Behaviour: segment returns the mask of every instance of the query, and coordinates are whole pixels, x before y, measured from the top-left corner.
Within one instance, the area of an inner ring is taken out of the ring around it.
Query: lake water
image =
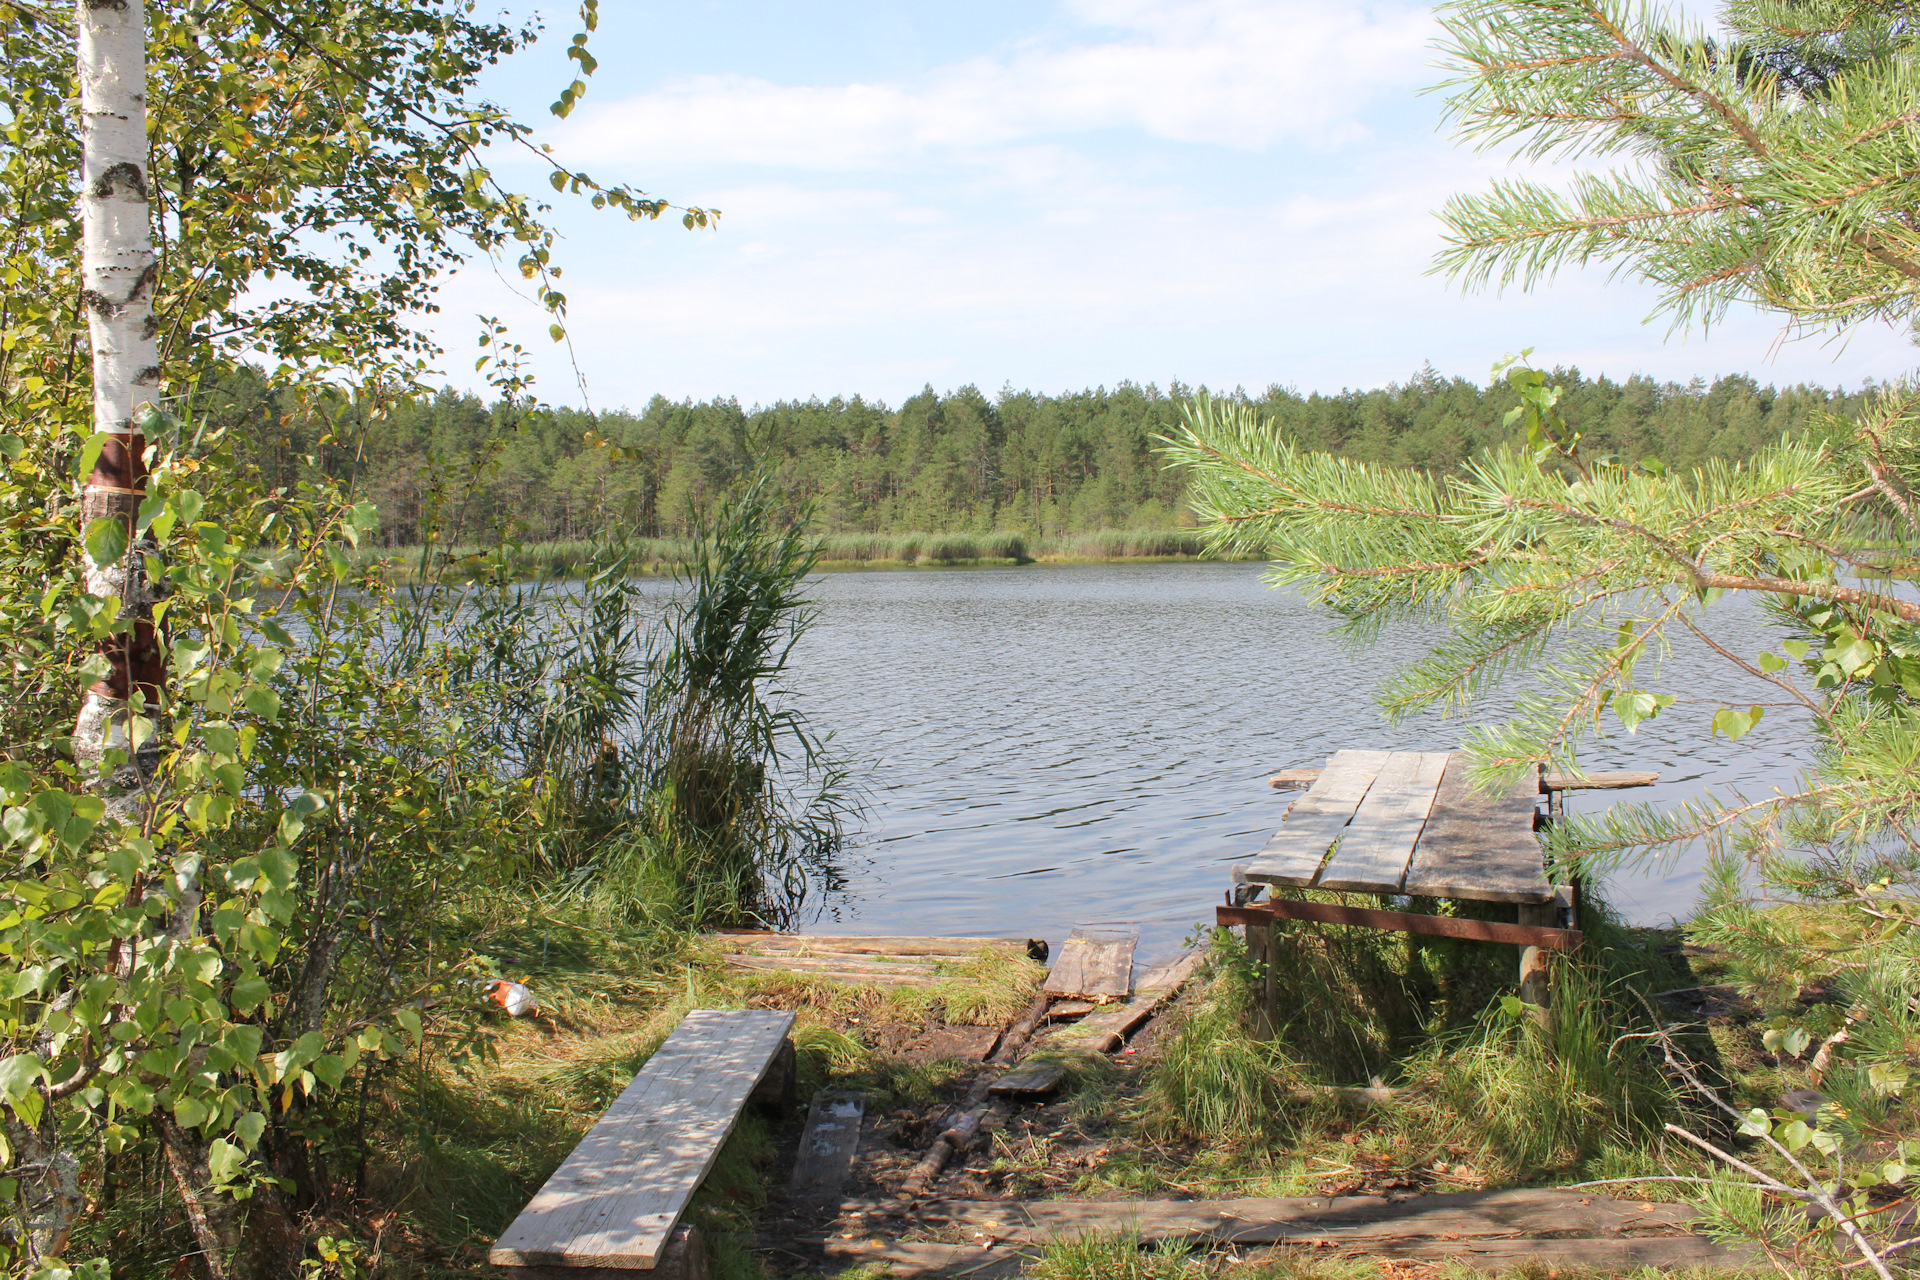
[[[1457,746],[1461,723],[1432,717],[1391,727],[1370,699],[1385,671],[1422,653],[1423,634],[1404,628],[1358,654],[1328,638],[1332,617],[1294,595],[1265,587],[1260,564],[1147,564],[829,574],[815,582],[820,621],[795,651],[790,689],[816,728],[828,729],[867,787],[868,817],[840,857],[841,888],[810,900],[806,928],[878,934],[1022,935],[1060,942],[1074,923],[1131,922],[1142,932],[1142,959],[1169,952],[1210,915],[1229,885],[1229,864],[1254,854],[1278,824],[1288,797],[1265,782],[1279,768],[1318,765],[1339,747],[1444,750]],[[1588,768],[1658,769],[1660,785],[1624,794],[1636,800],[1679,801],[1707,787],[1739,787],[1752,795],[1792,781],[1806,751],[1805,717],[1777,707],[1739,744],[1708,735],[1709,718],[1720,705],[1781,698],[1697,644],[1677,647],[1661,689],[1684,699],[1631,737],[1618,732],[1582,759]],[[1660,872],[1615,877],[1607,896],[1632,922],[1657,923],[1688,914],[1699,880],[1698,858]],[[1754,606],[1734,600],[1714,608],[1714,638],[1749,659],[1770,643]],[[1584,793],[1575,807],[1606,805],[1609,793]]]

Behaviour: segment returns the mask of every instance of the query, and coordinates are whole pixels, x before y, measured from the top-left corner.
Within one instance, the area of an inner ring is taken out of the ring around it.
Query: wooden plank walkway
[[[1154,969],[1142,978],[1132,998],[1125,1003],[1098,1010],[1053,1038],[1049,1043],[1109,1053],[1120,1047],[1128,1034],[1179,993],[1205,958],[1204,950],[1196,949]]]
[[[1131,994],[1133,956],[1139,935],[1132,931],[1099,929],[1089,926],[1072,929],[1042,987],[1043,994],[1060,999],[1084,999],[1100,1003],[1124,999]]]
[[[1342,750],[1335,753],[1304,796],[1293,805],[1276,834],[1253,860],[1236,868],[1236,878],[1250,883],[1334,891],[1539,904],[1553,899],[1539,842],[1533,833],[1534,803],[1541,793],[1537,775],[1522,780],[1498,797],[1472,794],[1464,761],[1458,754]]]
[[[1336,752],[1305,794],[1294,802],[1283,825],[1249,865],[1249,879],[1301,888],[1311,884],[1334,841],[1340,836],[1391,753],[1380,751],[1344,749]]]
[[[1427,827],[1407,869],[1403,892],[1416,896],[1539,904],[1552,896],[1539,844],[1531,829],[1539,787],[1533,778],[1524,776],[1499,796],[1476,795],[1470,789],[1465,762],[1457,755],[1448,761]]]
[[[1448,754],[1398,752],[1390,754],[1315,884],[1327,890],[1397,894],[1440,785]]]
[[[754,1089],[782,1051],[794,1017],[787,1012],[693,1010],[651,1058],[489,1251],[489,1262],[507,1266],[593,1266],[632,1269],[652,1269],[689,1200],[712,1165]]]

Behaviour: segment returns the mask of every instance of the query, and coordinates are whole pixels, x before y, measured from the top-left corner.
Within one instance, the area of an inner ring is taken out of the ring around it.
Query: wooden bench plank
[[[1552,898],[1540,845],[1532,829],[1539,784],[1530,773],[1514,783],[1506,792],[1496,796],[1475,795],[1470,788],[1465,761],[1457,752],[1449,761],[1425,831],[1409,865],[1403,891],[1412,896],[1539,904]]]
[[[1126,998],[1131,992],[1132,962],[1139,935],[1135,932],[1078,928],[1072,930],[1042,988],[1044,994],[1058,998],[1094,1000],[1100,1002]]]
[[[1336,752],[1305,794],[1294,802],[1281,827],[1243,871],[1248,881],[1305,888],[1312,883],[1328,850],[1351,819],[1391,754],[1384,751],[1344,749]]]
[[[1314,885],[1326,890],[1388,894],[1398,893],[1441,782],[1448,758],[1446,753],[1395,752],[1388,758],[1342,836],[1336,849]]]
[[[794,1020],[789,1012],[693,1010],[688,1015],[497,1241],[488,1256],[492,1264],[514,1266],[565,1265],[652,1269],[694,1191],[712,1165],[752,1091],[779,1054]]]

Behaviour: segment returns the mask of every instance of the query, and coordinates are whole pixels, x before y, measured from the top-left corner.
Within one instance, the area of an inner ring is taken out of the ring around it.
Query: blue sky
[[[1467,296],[1423,272],[1440,239],[1432,213],[1448,195],[1510,170],[1501,158],[1458,150],[1439,131],[1431,13],[1425,5],[1298,0],[969,0],[968,4],[864,0],[603,0],[590,93],[568,122],[553,121],[546,106],[571,76],[561,50],[578,24],[571,5],[546,8],[550,37],[486,83],[569,162],[597,177],[725,212],[718,231],[689,232],[668,221],[638,224],[561,199],[554,209],[579,369],[595,407],[640,407],[651,397],[736,397],[748,404],[856,393],[894,403],[924,386],[1066,390],[1125,381],[1330,391],[1406,379],[1426,364],[1481,381],[1502,353],[1534,346],[1538,359],[1622,377],[1637,371],[1676,381],[1741,370],[1765,382],[1846,385],[1904,374],[1920,357],[1903,333],[1865,329],[1844,346],[1780,342],[1777,319],[1736,314],[1705,339],[1645,323],[1652,294],[1600,271],[1571,272],[1529,294]],[[446,288],[438,328],[457,384],[479,312],[514,319],[535,351],[544,396],[578,404],[583,394],[538,314],[488,269],[469,269]],[[523,190],[547,190],[534,166],[501,155],[496,171]]]

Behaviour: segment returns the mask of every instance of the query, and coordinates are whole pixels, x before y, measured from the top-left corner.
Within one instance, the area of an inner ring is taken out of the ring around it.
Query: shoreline
[[[1020,535],[903,535],[870,539],[857,535],[822,535],[823,552],[812,568],[816,572],[917,571],[1110,564],[1257,563],[1265,557],[1216,555],[1198,548],[1198,537],[1178,530],[1170,534],[1096,533],[1035,541],[1031,548]],[[508,560],[516,580],[580,577],[591,568],[593,544],[581,542],[534,544],[508,551]],[[686,566],[691,548],[682,540],[644,539],[633,548],[642,555],[633,570],[640,574],[667,576]],[[367,548],[360,558],[363,567],[382,567],[390,582],[415,583],[421,547]],[[443,554],[450,559],[488,554],[482,551],[456,548]]]

